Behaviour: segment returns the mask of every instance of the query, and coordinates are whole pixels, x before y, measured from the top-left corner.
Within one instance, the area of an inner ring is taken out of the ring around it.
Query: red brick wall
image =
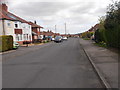
[[[32,28],[32,31],[38,34],[39,35],[40,35],[40,31],[39,33],[38,28]]]
[[[23,43],[23,41],[19,41],[16,43],[19,43],[21,46]]]

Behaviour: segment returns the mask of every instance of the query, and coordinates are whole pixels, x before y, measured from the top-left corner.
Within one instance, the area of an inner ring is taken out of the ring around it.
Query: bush
[[[83,33],[82,34],[82,38],[91,38],[91,36],[95,33],[91,32],[85,32]]]
[[[44,40],[43,43],[48,43],[50,41],[48,40]]]
[[[120,50],[120,38],[119,40],[120,36],[120,2],[115,2],[117,3],[111,4],[108,8],[108,10],[105,22],[104,27],[105,27],[105,31],[106,41],[107,45],[109,45],[111,47],[119,48]]]
[[[106,40],[107,45],[111,47],[120,48],[120,41],[119,37],[120,39],[119,33],[120,35],[120,29],[116,28],[117,29],[113,29],[105,30]]]
[[[9,35],[3,35],[5,36],[0,36],[0,52],[1,52],[13,49],[13,36]]]
[[[105,42],[107,46],[116,48],[120,49],[120,38],[119,40],[120,36],[120,2],[115,2],[117,3],[111,4],[108,8],[108,10],[105,20],[101,19],[100,21],[100,25],[99,29],[95,32],[95,40],[97,43],[104,42]]]

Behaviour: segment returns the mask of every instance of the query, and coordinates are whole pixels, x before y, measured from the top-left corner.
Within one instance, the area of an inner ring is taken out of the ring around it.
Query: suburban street
[[[2,75],[3,81],[3,88],[103,88],[103,87],[97,75],[88,59],[83,50],[80,44],[79,38],[70,38],[66,41],[61,42],[63,43],[55,43],[53,42],[39,46],[35,46],[36,50],[35,48],[34,51],[26,51],[30,49],[23,50],[23,55],[20,51],[20,53],[16,51],[12,53],[10,53],[3,55],[3,77]],[[6,57],[10,57],[8,58],[6,60]],[[33,47],[29,47],[27,48],[31,48]],[[21,47],[24,48],[26,47]]]

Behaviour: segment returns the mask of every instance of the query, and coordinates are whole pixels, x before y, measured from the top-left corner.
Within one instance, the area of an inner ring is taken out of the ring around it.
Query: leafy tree
[[[120,38],[119,40],[120,36],[120,2],[116,2],[114,3],[110,5],[109,5],[106,17],[104,24],[105,30],[106,41],[109,46],[120,48]]]

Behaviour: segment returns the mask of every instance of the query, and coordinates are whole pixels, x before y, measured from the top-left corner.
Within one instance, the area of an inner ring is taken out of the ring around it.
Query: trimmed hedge
[[[119,40],[120,36],[120,25],[119,25],[117,26],[116,27],[116,28],[105,30],[106,40],[107,45],[111,47],[119,48],[120,50],[120,38]]]
[[[13,49],[13,36],[9,35],[3,35],[5,36],[0,36],[0,52],[1,52]]]

